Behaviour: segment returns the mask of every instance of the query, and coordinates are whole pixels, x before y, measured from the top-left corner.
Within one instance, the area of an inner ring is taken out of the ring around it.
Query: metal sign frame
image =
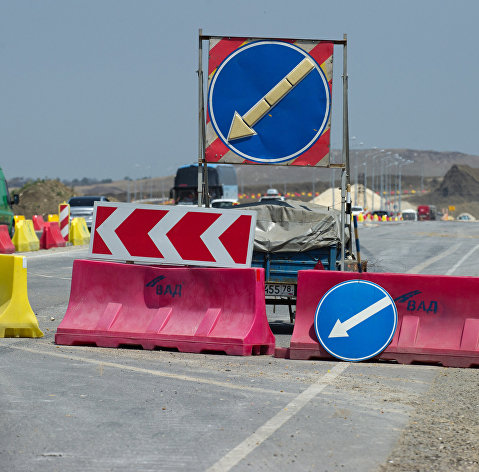
[[[352,251],[352,231],[350,185],[349,136],[348,113],[348,86],[347,63],[347,36],[345,33],[342,40],[319,40],[343,47],[343,72],[342,76],[343,88],[343,106],[342,115],[343,119],[341,164],[329,164],[323,167],[341,169],[341,270],[344,270],[345,262],[345,227],[349,226],[349,250]],[[198,45],[198,119],[198,200],[198,206],[209,206],[207,162],[205,157],[206,145],[206,126],[203,66],[203,42],[212,39],[219,39],[231,36],[205,35],[199,28]],[[277,41],[284,41],[284,38],[260,37],[254,35],[254,40]],[[318,41],[317,39],[305,38],[295,38],[295,41]],[[274,164],[262,164],[266,165],[276,165]]]

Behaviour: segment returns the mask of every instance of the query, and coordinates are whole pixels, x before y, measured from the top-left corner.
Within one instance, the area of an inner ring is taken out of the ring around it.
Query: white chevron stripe
[[[117,210],[112,213],[96,230],[101,237],[112,254],[112,257],[122,260],[126,260],[131,259],[131,256],[115,232],[119,225],[124,222],[129,215],[135,210],[135,206],[118,206]]]
[[[182,212],[169,211],[150,231],[148,234],[154,243],[162,254],[164,258],[163,262],[174,264],[180,264],[185,263],[169,239],[166,235],[181,219],[186,214]]]
[[[223,214],[202,234],[201,238],[219,265],[229,266],[235,263],[219,239],[219,238],[242,214],[237,215],[229,213],[227,214]]]
[[[218,137],[210,121],[206,125],[206,144],[208,148]]]

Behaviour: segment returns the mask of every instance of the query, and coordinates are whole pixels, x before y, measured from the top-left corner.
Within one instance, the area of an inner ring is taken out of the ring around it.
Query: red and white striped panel
[[[201,208],[184,205],[174,206],[163,206],[105,202],[95,202],[94,213],[94,224],[91,231],[90,248],[90,256],[94,258],[157,264],[192,265],[215,267],[246,268],[251,266],[256,220],[256,212],[230,209]]]
[[[311,147],[294,159],[279,163],[274,165],[330,167],[330,124],[331,116],[321,136]],[[209,114],[207,111],[206,138],[206,144],[205,157],[207,162],[214,163],[247,164],[257,164],[245,159],[232,151],[218,136],[211,122]],[[226,58],[239,48],[258,39],[251,38],[225,37],[223,38],[211,38],[209,44],[208,79],[208,89],[217,69]],[[310,41],[286,39],[281,41],[290,43],[302,49],[312,57],[321,68],[328,81],[330,92],[332,94],[333,58],[334,43],[326,41]]]
[[[60,230],[62,237],[66,240],[64,241],[69,241],[69,227],[70,209],[70,205],[66,203],[63,203],[59,205],[59,220]]]

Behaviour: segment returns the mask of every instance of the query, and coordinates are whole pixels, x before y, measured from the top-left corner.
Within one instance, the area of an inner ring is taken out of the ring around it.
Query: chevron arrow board
[[[91,232],[89,256],[98,259],[140,262],[147,263],[239,268],[250,267],[252,255],[256,217],[256,213],[252,211],[175,206],[158,206],[121,203],[95,202],[94,221]]]

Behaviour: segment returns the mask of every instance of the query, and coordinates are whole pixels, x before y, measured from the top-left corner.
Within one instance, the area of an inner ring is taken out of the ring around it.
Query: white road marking
[[[78,256],[75,254],[71,254],[72,252],[75,253],[85,251],[85,258],[88,254],[88,246],[87,245],[79,247],[69,247],[63,250],[51,252],[49,251],[42,252],[43,250],[38,252],[34,254],[30,252],[15,253],[12,255],[20,255],[26,257],[28,260],[38,258],[67,256],[76,258]]]
[[[462,242],[450,247],[450,248],[434,257],[433,257],[422,263],[415,266],[406,272],[408,274],[419,274],[426,268],[436,262],[448,256],[454,252],[460,247]]]
[[[473,248],[460,259],[452,268],[447,271],[445,275],[451,275],[455,272],[457,268],[461,266],[465,260],[471,256],[473,252],[475,252],[478,248],[479,250],[479,245],[478,245]]]
[[[57,352],[52,352],[39,349],[33,349],[12,344],[8,345],[4,344],[3,348],[9,348],[32,353],[36,355],[44,355],[97,365],[102,369],[106,367],[114,368],[142,374],[145,374],[182,381],[212,385],[232,390],[250,391],[269,395],[274,394],[281,396],[290,396],[291,394],[271,389],[267,389],[236,384],[197,377],[175,374],[158,370],[146,369],[128,365],[110,362]]]
[[[284,424],[302,409],[307,403],[313,399],[336,379],[351,363],[342,363],[337,364],[314,384],[309,387],[295,398],[284,408],[256,431],[209,468],[208,467],[207,472],[226,472],[230,470],[234,467],[257,447],[266,440]]]
[[[48,275],[44,274],[32,273],[29,269],[28,273],[28,277],[33,276],[48,278],[51,278],[65,280],[72,280],[72,278],[70,277],[63,277],[52,275]]]

